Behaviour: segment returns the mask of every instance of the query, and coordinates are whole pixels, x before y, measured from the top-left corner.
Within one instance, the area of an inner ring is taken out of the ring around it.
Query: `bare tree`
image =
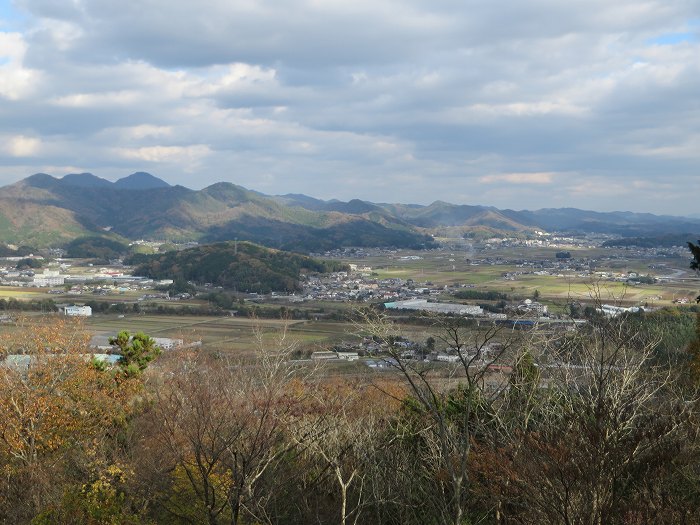
[[[152,468],[168,475],[171,483],[161,503],[171,514],[190,522],[201,516],[210,524],[226,523],[237,524],[247,517],[267,522],[262,479],[272,473],[277,465],[293,446],[287,435],[290,419],[298,410],[301,389],[295,387],[295,375],[286,362],[293,348],[282,329],[276,341],[260,346],[254,360],[246,362],[226,359],[212,362],[200,356],[181,360],[175,368],[164,373],[166,377],[155,390],[155,403],[149,417],[153,423],[142,439],[143,448],[151,451]]]
[[[500,453],[483,459],[491,462],[494,483],[503,494],[502,499],[510,502],[505,511],[505,519],[521,523],[552,523],[598,525],[610,523],[639,523],[662,522],[665,515],[663,497],[654,491],[674,460],[678,458],[694,431],[689,423],[694,404],[681,396],[673,370],[653,359],[656,341],[635,330],[622,318],[598,316],[577,333],[549,351],[558,358],[540,371],[548,388],[539,390],[530,425],[520,427],[520,433],[511,434]]]
[[[318,465],[316,487],[327,482],[336,487],[339,503],[336,513],[338,523],[342,525],[361,523],[364,510],[371,504],[376,504],[368,493],[369,474],[386,444],[381,441],[385,435],[382,431],[390,412],[396,409],[396,404],[377,397],[378,391],[369,385],[341,380],[327,380],[317,385],[314,391],[313,407],[298,419],[295,440],[309,462]],[[310,427],[316,432],[315,439],[308,439]]]
[[[432,517],[441,523],[455,525],[463,523],[468,507],[472,465],[472,449],[476,440],[486,437],[498,416],[499,405],[508,387],[507,377],[498,372],[500,361],[514,349],[515,335],[502,326],[491,323],[476,327],[466,319],[457,317],[433,317],[433,330],[437,339],[456,362],[450,367],[441,367],[405,357],[396,342],[400,333],[387,317],[374,311],[364,311],[359,314],[358,328],[381,340],[389,357],[389,362],[403,378],[408,388],[410,409],[413,413],[411,423],[400,430],[406,437],[421,442],[414,449],[428,482],[423,485],[429,491],[421,498],[430,505]]]

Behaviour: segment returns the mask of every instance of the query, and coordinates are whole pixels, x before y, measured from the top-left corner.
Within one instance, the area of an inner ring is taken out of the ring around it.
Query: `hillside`
[[[157,188],[170,187],[168,183],[146,172],[137,172],[125,177],[121,178],[114,183],[114,187],[122,189],[140,190]]]
[[[342,269],[342,264],[315,260],[306,256],[267,248],[247,242],[228,242],[207,245],[165,254],[133,257],[137,264],[134,274],[157,279],[169,279],[191,281],[199,284],[210,283],[214,285],[246,292],[268,293],[272,291],[292,292],[300,290],[299,279],[301,273],[310,272],[322,273]]]
[[[210,242],[236,239],[253,241],[273,247],[305,252],[332,249],[344,246],[387,246],[421,248],[431,243],[432,239],[401,220],[371,209],[365,214],[335,211],[312,211],[296,206],[287,206],[274,199],[227,182],[217,183],[198,191],[179,186],[171,186],[147,173],[136,173],[113,183],[89,174],[69,175],[61,179],[45,174],[36,174],[15,184],[0,188],[0,201],[3,205],[0,217],[0,242],[33,244],[39,247],[64,244],[76,238],[109,231],[128,239],[146,238],[176,241],[195,240]]]
[[[93,228],[87,225],[87,221],[79,220],[71,210],[46,202],[17,199],[0,196],[0,242],[7,244],[39,246],[56,246],[92,232]]]
[[[484,231],[505,234],[512,232],[532,232],[536,230],[574,232],[590,232],[614,234],[624,236],[634,236],[678,234],[695,231],[700,233],[700,219],[696,218],[669,216],[662,216],[646,213],[620,212],[599,212],[569,208],[531,210],[514,210],[474,205],[459,205],[438,201],[426,206],[413,204],[387,203],[376,204],[358,201],[410,226],[421,229],[430,230],[438,228],[448,228],[454,233],[455,228],[465,233]],[[296,194],[276,197],[279,201],[310,209],[337,209],[350,204],[337,201],[324,201]]]
[[[373,203],[357,199],[346,202],[335,200],[326,201],[299,194],[270,196],[227,182],[215,183],[199,191],[172,185],[147,173],[137,172],[113,183],[88,173],[71,174],[59,179],[41,172],[0,190],[0,242],[40,247],[64,245],[77,238],[112,233],[119,239],[155,239],[169,241],[185,241],[216,242],[236,239],[253,241],[270,247],[308,253],[350,246],[367,247],[425,248],[435,246],[431,234],[465,235],[469,236],[527,234],[536,230],[609,233],[624,236],[651,236],[700,232],[700,219],[625,212],[604,213],[568,208],[530,211],[502,210],[493,207],[453,204],[437,201],[429,205]]]

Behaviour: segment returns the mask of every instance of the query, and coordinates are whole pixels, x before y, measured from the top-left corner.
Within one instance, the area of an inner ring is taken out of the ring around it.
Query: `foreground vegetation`
[[[534,333],[514,332],[495,325],[478,329],[458,318],[435,318],[430,329],[437,343],[457,358],[453,364],[439,367],[404,357],[400,327],[370,309],[357,314],[355,331],[382,343],[390,370],[345,378],[308,364],[289,362],[296,344],[281,322],[276,331],[258,330],[250,353],[238,357],[191,350],[172,351],[159,357],[146,336],[116,338],[123,360],[110,368],[88,358],[87,337],[79,325],[56,316],[51,323],[8,332],[1,349],[4,354],[31,356],[29,361],[9,360],[0,369],[0,459],[4,468],[0,488],[0,520],[5,523],[207,523],[465,524],[470,523],[700,523],[695,510],[700,502],[700,447],[698,443],[698,353],[670,337],[662,316],[641,327],[637,318],[596,318],[578,331],[540,338]]]

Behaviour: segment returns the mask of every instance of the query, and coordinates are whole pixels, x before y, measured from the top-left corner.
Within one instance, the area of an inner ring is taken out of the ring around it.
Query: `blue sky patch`
[[[10,0],[0,0],[0,31],[17,30],[21,29],[23,27],[26,17],[21,12],[14,8]]]
[[[653,45],[676,45],[682,43],[689,42],[693,42],[697,41],[697,37],[694,33],[686,32],[682,32],[678,33],[669,33],[661,35],[648,41],[648,44]]]

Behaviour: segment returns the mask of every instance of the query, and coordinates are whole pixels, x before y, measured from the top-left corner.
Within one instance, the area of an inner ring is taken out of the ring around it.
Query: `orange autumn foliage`
[[[6,360],[0,368],[0,454],[6,465],[31,465],[65,448],[89,444],[115,429],[128,416],[129,406],[128,400],[138,389],[137,385],[93,366],[88,348],[89,336],[78,321],[56,316],[42,322],[20,321],[21,330],[0,339],[0,353],[14,358]]]

